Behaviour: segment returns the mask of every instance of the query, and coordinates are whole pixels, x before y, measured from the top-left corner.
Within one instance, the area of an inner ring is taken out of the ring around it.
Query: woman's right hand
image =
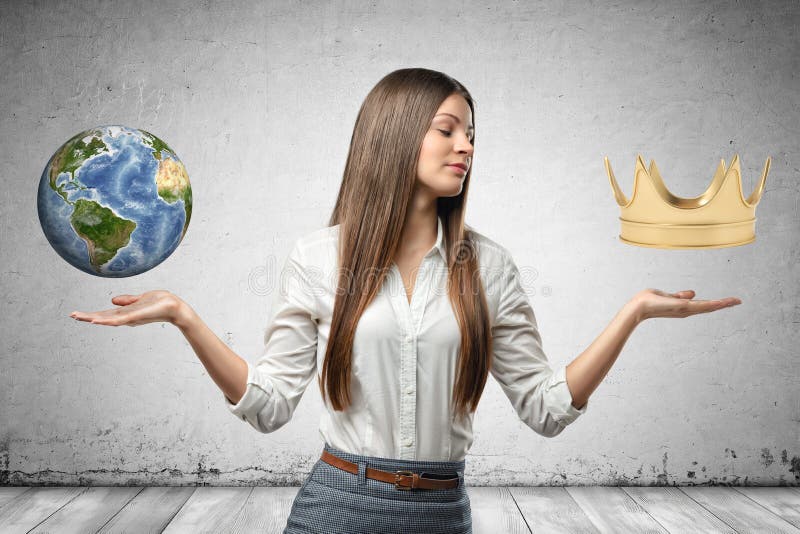
[[[166,290],[153,290],[137,295],[119,295],[112,298],[112,303],[120,307],[94,312],[86,312],[74,311],[69,315],[76,320],[111,326],[135,326],[155,322],[169,322],[174,324],[182,310],[184,303],[179,297]]]

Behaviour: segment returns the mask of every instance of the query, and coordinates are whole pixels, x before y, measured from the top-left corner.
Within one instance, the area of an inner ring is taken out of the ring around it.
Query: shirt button
[[[407,386],[405,390],[406,394],[410,394],[409,395],[414,393],[414,387],[412,386]]]
[[[405,446],[410,447],[413,443],[413,439],[411,438],[407,438],[404,443]]]

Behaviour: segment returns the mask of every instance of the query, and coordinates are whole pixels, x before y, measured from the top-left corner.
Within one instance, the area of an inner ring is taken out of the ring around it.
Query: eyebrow
[[[445,113],[440,113],[435,116],[436,117],[437,117],[441,115],[446,115],[451,117],[457,122],[455,123],[459,123],[461,122],[459,118],[455,115],[450,113],[444,112]],[[474,126],[469,126],[468,129],[470,130],[474,130]]]

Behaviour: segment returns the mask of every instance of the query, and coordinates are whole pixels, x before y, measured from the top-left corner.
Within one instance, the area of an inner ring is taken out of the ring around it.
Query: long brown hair
[[[461,83],[441,72],[420,68],[409,68],[393,71],[380,80],[365,98],[356,120],[341,185],[329,225],[339,224],[339,279],[328,343],[319,385],[324,399],[327,387],[332,408],[344,411],[350,404],[351,353],[356,329],[361,315],[380,289],[398,246],[407,210],[412,196],[421,144],[440,105],[449,95],[458,94],[465,98],[474,116],[474,100]],[[461,332],[461,344],[452,400],[453,416],[462,416],[476,409],[486,383],[491,363],[491,335],[488,308],[480,277],[475,243],[468,225],[463,222],[472,166],[469,167],[459,196],[437,198],[437,213],[442,219],[448,270],[448,295]]]

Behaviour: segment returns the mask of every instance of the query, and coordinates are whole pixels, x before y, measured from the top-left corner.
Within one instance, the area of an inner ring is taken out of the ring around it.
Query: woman
[[[507,249],[464,224],[474,147],[473,98],[459,82],[440,72],[420,68],[396,70],[383,78],[368,94],[358,114],[338,198],[328,227],[298,239],[284,267],[262,356],[254,366],[238,356],[207,327],[188,304],[166,290],[113,297],[118,308],[93,313],[73,312],[74,319],[113,326],[169,321],[181,330],[224,395],[229,410],[261,432],[273,432],[288,422],[308,384],[316,375],[326,408],[319,430],[325,442],[322,456],[297,494],[284,532],[471,532],[470,505],[463,479],[466,454],[472,442],[472,418],[490,371],[526,425],[544,436],[555,436],[586,410],[589,397],[608,372],[635,326],[649,317],[688,317],[741,303],[737,298],[694,302],[691,289],[671,294],[649,288],[635,295],[594,342],[570,364],[553,372],[543,352],[534,313],[523,291],[518,269]]]

